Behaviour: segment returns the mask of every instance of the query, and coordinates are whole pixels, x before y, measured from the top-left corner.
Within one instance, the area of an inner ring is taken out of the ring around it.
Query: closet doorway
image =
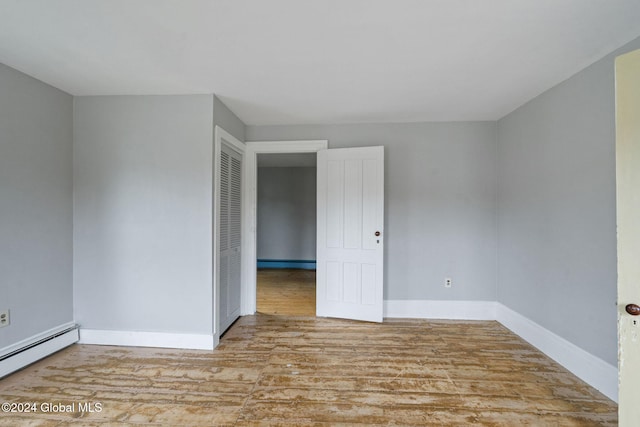
[[[214,342],[214,348],[220,337],[240,315],[241,309],[242,271],[242,234],[243,200],[242,185],[244,154],[244,144],[222,128],[216,126],[214,137],[214,164],[213,225],[214,229],[213,254],[213,302],[214,316],[213,320]]]
[[[257,312],[270,315],[305,316],[316,316],[316,174],[316,153],[263,153],[257,155],[257,204],[256,227],[257,260],[256,283],[256,304]]]

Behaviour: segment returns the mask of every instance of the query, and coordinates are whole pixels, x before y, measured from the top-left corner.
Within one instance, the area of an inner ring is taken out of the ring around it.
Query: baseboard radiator
[[[56,328],[35,336],[3,349],[0,353],[0,379],[29,365],[62,349],[75,343],[79,340],[79,326],[74,324],[69,324],[62,327]]]

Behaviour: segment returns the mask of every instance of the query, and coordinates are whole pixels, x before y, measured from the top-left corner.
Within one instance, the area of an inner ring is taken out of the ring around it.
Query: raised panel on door
[[[326,246],[333,248],[340,248],[343,244],[343,233],[344,189],[342,183],[344,180],[344,163],[340,161],[328,161],[326,167],[326,193],[325,197],[326,201]]]
[[[344,160],[344,179],[342,186],[344,189],[344,208],[343,212],[344,222],[344,248],[355,249],[361,249],[362,245],[362,233],[363,213],[362,209],[363,205],[363,193],[362,160],[356,159]]]
[[[384,183],[383,179],[384,161],[383,147],[358,148],[322,150],[318,153],[317,278],[316,312],[318,316],[336,317],[381,322],[383,315],[383,241]]]

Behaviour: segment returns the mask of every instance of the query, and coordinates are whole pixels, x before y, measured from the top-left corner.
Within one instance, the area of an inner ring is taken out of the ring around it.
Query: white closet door
[[[220,175],[220,236],[219,240],[220,248],[219,277],[220,299],[220,331],[223,332],[239,317],[241,293],[241,192],[242,158],[241,154],[222,143],[221,150]]]
[[[383,270],[384,176],[384,147],[354,148],[322,150],[318,152],[317,215],[317,315],[322,316],[380,322],[383,318]]]

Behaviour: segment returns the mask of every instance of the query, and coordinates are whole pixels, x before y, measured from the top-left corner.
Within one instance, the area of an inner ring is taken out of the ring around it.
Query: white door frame
[[[216,125],[214,131],[213,200],[213,235],[212,268],[213,272],[212,283],[213,331],[213,345],[214,349],[219,343],[220,335],[220,298],[219,275],[219,268],[220,250],[219,246],[220,230],[220,176],[221,148],[223,143],[233,149],[240,152],[242,155],[243,179],[245,174],[245,167],[246,149],[245,144],[226,131],[222,128]],[[245,211],[244,197],[242,197],[241,212]],[[241,242],[244,242],[243,235],[245,230],[241,228]]]
[[[245,152],[243,160],[244,170],[243,183],[242,187],[244,192],[243,205],[242,242],[242,266],[241,315],[253,315],[256,311],[256,290],[257,246],[256,230],[257,226],[257,155],[265,153],[313,153],[328,148],[328,140],[297,140],[293,141],[251,141],[245,143]]]

